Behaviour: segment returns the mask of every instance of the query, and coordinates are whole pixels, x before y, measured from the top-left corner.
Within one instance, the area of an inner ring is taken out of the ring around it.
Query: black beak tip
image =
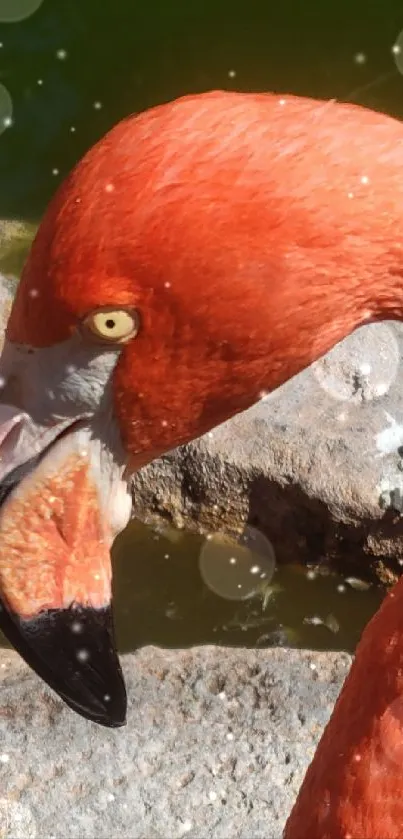
[[[54,609],[41,612],[33,619],[25,620],[7,609],[4,603],[0,603],[0,628],[11,643],[28,664],[66,703],[74,711],[85,718],[100,725],[112,728],[122,727],[126,724],[127,698],[123,675],[115,646],[112,611],[110,606],[99,609],[78,606],[74,604],[68,609]]]

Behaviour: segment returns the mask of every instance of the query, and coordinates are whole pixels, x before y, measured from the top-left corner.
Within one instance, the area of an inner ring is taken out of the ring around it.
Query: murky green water
[[[353,587],[356,581],[347,582],[337,575],[294,566],[277,568],[271,582],[271,595],[265,599],[263,593],[244,601],[227,600],[214,594],[203,582],[199,568],[199,556],[205,540],[201,537],[176,531],[155,532],[133,521],[115,545],[114,557],[117,628],[120,649],[125,651],[148,643],[176,647],[207,643],[254,646],[286,645],[319,649],[354,649],[363,628],[381,601],[384,592],[375,586],[363,591]],[[229,557],[237,550],[227,552]]]
[[[38,221],[57,184],[82,153],[121,117],[182,94],[216,88],[271,90],[322,97],[347,99],[403,117],[403,77],[395,65],[401,61],[391,50],[403,28],[402,0],[281,0],[147,0],[44,0],[35,14],[18,23],[0,24],[0,82],[6,90],[0,98],[0,125],[12,115],[12,124],[0,134],[0,217]],[[211,642],[248,645],[287,642],[330,648],[352,648],[364,624],[382,597],[378,591],[337,590],[342,581],[335,577],[307,578],[305,572],[293,567],[277,571],[273,580],[278,590],[264,605],[262,597],[242,602],[227,601],[214,595],[202,582],[197,565],[201,542],[197,537],[167,538],[133,524],[116,545],[116,587],[118,631],[122,650],[149,642],[171,645]],[[20,267],[21,256],[12,257],[9,270]],[[10,0],[0,0],[0,22],[6,5],[10,10]],[[28,4],[31,0],[13,0],[13,8]],[[325,624],[304,622],[305,618],[325,620]]]

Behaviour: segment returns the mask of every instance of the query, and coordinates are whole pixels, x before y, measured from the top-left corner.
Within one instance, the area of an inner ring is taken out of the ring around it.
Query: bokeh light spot
[[[0,0],[0,22],[5,23],[12,23],[19,22],[29,17],[37,11],[42,4],[44,0]]]
[[[245,600],[262,594],[263,590],[262,586],[267,586],[272,579],[275,569],[275,553],[271,542],[259,531],[247,525],[238,542],[226,534],[216,533],[204,542],[199,557],[199,570],[204,583],[213,593],[227,600]]]

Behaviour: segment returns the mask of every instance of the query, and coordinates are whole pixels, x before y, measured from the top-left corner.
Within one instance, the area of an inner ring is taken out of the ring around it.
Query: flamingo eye
[[[93,311],[84,318],[83,325],[97,338],[103,341],[114,343],[123,343],[136,336],[140,325],[139,316],[137,310],[127,309],[116,309],[112,307],[104,307],[104,308]]]

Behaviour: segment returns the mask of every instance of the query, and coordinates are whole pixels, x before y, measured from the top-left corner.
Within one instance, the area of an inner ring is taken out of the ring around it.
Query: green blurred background
[[[350,99],[403,117],[403,76],[398,72],[392,48],[403,27],[403,0],[147,0],[44,0],[36,12],[21,22],[0,24],[0,82],[9,90],[13,104],[13,125],[0,135],[0,218],[25,218],[36,222],[60,179],[85,150],[121,117],[182,94],[214,88],[279,91],[321,97]],[[0,22],[4,8],[32,5],[32,0],[0,0]]]

